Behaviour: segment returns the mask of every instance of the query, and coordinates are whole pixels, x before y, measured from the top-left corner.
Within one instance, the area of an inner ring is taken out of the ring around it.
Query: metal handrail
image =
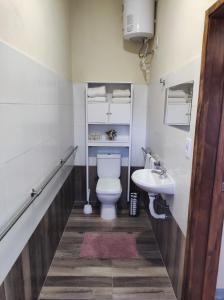
[[[49,175],[42,183],[38,189],[32,189],[30,195],[23,205],[13,216],[5,225],[0,228],[0,242],[16,223],[30,206],[40,195],[51,181],[72,155],[77,151],[78,147],[77,145],[76,147],[72,147],[72,149],[69,153],[65,158],[60,160],[59,165],[54,168],[54,169]]]

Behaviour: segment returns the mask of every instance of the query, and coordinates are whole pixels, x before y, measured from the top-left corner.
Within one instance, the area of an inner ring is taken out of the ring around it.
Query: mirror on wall
[[[173,86],[170,87],[166,89],[166,96],[164,116],[164,124],[171,126],[174,126],[178,128],[187,131],[185,130],[190,130],[191,114],[192,105],[193,91],[194,83],[192,80],[191,82],[187,82]]]

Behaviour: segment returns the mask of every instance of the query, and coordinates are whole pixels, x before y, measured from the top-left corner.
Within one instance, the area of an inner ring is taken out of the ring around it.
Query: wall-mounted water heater
[[[154,16],[155,4],[155,0],[123,0],[123,29],[124,39],[130,40],[136,40],[149,39],[153,37],[154,33]]]

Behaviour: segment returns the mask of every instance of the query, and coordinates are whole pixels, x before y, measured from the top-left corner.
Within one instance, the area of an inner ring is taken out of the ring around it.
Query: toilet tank
[[[121,167],[121,155],[119,154],[98,154],[97,157],[97,174],[99,178],[105,177],[114,178],[118,178],[120,177]]]

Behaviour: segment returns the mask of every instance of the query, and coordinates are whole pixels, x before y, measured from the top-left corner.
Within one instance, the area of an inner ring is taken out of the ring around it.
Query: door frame
[[[193,161],[188,222],[188,229],[187,233],[183,283],[182,296],[182,300],[212,300],[215,296],[222,232],[224,212],[224,188],[223,184],[224,178],[224,72],[224,0],[219,0],[210,8],[206,11],[203,45],[199,97],[196,126]]]

